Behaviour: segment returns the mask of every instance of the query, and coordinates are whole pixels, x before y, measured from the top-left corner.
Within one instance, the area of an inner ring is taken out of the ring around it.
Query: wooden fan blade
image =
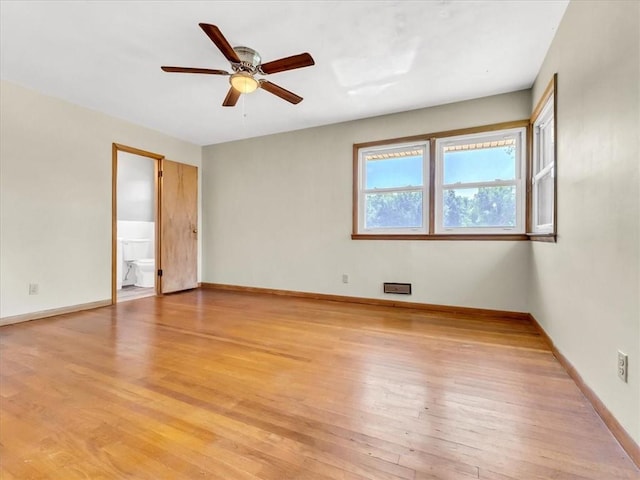
[[[213,42],[227,59],[231,62],[236,63],[242,62],[236,53],[218,28],[217,26],[209,24],[203,23],[198,24]]]
[[[260,68],[264,74],[271,74],[280,72],[314,65],[315,63],[313,59],[309,53],[303,53],[298,55],[287,57],[262,64]]]
[[[273,83],[265,80],[260,80],[260,87],[265,90],[293,104],[297,104],[301,102],[303,98]]]
[[[166,66],[162,66],[161,69],[166,72],[183,73],[205,74],[220,75],[229,75],[229,73],[225,71],[221,70],[200,68],[180,67]]]
[[[241,95],[241,93],[236,90],[232,87],[229,90],[227,95],[222,105],[225,107],[230,107],[235,106],[237,102]]]

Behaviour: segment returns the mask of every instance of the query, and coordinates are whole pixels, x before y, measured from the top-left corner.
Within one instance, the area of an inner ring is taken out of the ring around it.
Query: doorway
[[[115,246],[112,264],[112,299],[113,303],[153,296],[158,293],[157,270],[158,248],[158,173],[162,156],[119,145],[114,145],[113,173],[114,179],[114,211],[113,234]]]
[[[197,167],[168,160],[161,155],[114,143],[112,149],[112,304],[131,299],[180,291],[198,287],[197,277],[198,225],[197,213],[198,205],[198,176]]]

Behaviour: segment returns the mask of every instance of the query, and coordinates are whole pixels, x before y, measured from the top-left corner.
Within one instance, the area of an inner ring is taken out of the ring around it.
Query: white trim
[[[429,155],[429,140],[419,142],[393,143],[385,145],[358,148],[358,197],[357,214],[358,219],[357,234],[377,234],[381,235],[392,234],[428,234],[429,226],[429,170],[430,166]],[[390,187],[370,189],[366,189],[366,163],[364,159],[367,154],[382,152],[387,152],[391,153],[413,149],[411,148],[423,150],[422,161],[422,185],[397,187]],[[366,195],[374,193],[384,193],[405,192],[408,191],[422,192],[422,227],[365,228],[365,215]]]
[[[532,176],[531,221],[532,232],[541,234],[554,232],[555,220],[555,167],[556,163],[555,154],[555,148],[545,148],[540,144],[542,141],[541,132],[551,125],[554,129],[554,145],[555,143],[555,126],[554,93],[548,98],[532,126],[533,132],[532,139],[533,143],[532,148]],[[540,201],[539,180],[550,175],[554,182],[554,187],[551,200],[551,223],[543,224],[538,224],[539,210]],[[541,154],[552,157],[550,161],[541,169]]]

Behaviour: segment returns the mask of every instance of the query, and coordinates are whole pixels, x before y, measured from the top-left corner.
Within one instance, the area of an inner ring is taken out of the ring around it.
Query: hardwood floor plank
[[[0,478],[39,479],[185,479],[202,478],[226,480],[457,480],[640,479],[640,473],[606,429],[584,397],[550,352],[534,325],[526,320],[442,314],[417,310],[211,290],[197,290],[179,294],[135,300],[108,307],[0,328]]]

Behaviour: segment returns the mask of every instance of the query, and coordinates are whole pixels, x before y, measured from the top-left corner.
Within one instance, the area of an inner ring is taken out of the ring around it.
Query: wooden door
[[[168,293],[197,287],[197,180],[198,176],[197,167],[163,159],[161,163],[159,236],[160,240],[159,289],[160,293]]]

